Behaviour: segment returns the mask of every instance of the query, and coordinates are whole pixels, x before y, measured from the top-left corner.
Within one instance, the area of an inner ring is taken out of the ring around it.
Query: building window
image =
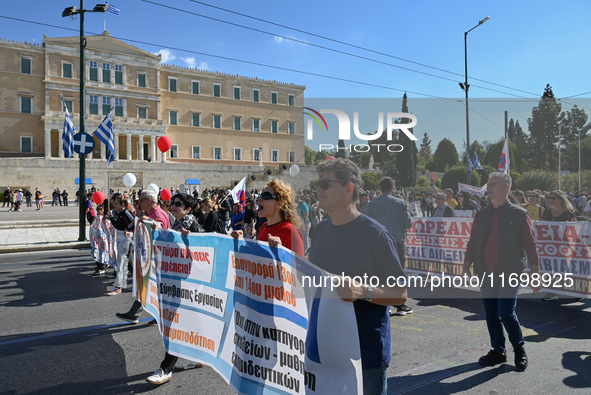
[[[271,120],[271,133],[278,133],[278,121],[276,120]]]
[[[234,99],[236,100],[240,100],[241,98],[241,88],[239,87],[234,87],[233,91],[234,93]]]
[[[138,73],[137,76],[137,83],[138,87],[146,87],[146,74],[140,73]]]
[[[178,158],[178,145],[171,145],[170,152],[170,158]]]
[[[24,74],[31,74],[31,59],[27,58],[20,58],[21,66],[21,73]]]
[[[33,138],[31,137],[22,137],[21,135],[20,140],[20,152],[25,153],[32,153],[32,144]]]
[[[122,65],[115,65],[115,84],[123,84],[123,76]]]
[[[214,159],[217,160],[221,160],[222,158],[222,148],[220,147],[214,147]]]
[[[103,63],[102,66],[102,81],[108,83],[112,82],[111,81],[110,68],[110,64],[108,63]]]
[[[92,81],[98,81],[98,66],[96,61],[90,61],[89,64],[89,80]]]
[[[115,116],[123,117],[123,99],[121,98],[115,98]]]
[[[68,63],[62,63],[62,77],[65,78],[72,78],[72,64]]]
[[[103,115],[106,115],[110,112],[111,108],[111,104],[110,97],[104,97],[102,98],[103,108]]]
[[[62,103],[62,111],[65,112],[65,108],[67,108],[69,112],[69,113],[73,113],[73,100],[68,100],[64,99],[64,100]],[[65,102],[65,106],[64,108],[64,104]]]
[[[288,122],[288,134],[293,135],[295,134],[295,123],[293,122]]]
[[[253,102],[259,102],[260,98],[260,90],[256,89],[253,89]]]
[[[242,149],[240,148],[234,148],[234,160],[238,161],[242,160]]]
[[[280,151],[276,150],[272,150],[271,153],[271,158],[272,162],[278,162],[278,152]]]
[[[138,109],[137,114],[138,118],[142,119],[146,119],[147,117],[147,108],[145,107],[138,107]]]
[[[288,105],[290,106],[294,106],[294,104],[295,96],[293,94],[289,94],[291,95],[288,95]]]
[[[177,125],[177,123],[178,111],[169,111],[169,124],[172,125]]]
[[[295,151],[289,151],[289,161],[290,163],[294,163],[295,161]]]
[[[221,84],[213,84],[213,96],[216,97],[221,97]]]
[[[241,117],[233,117],[234,129],[235,130],[241,130]]]
[[[272,92],[271,95],[271,104],[277,104],[278,93],[276,92]]]
[[[20,97],[21,113],[32,113],[32,98],[30,97]]]
[[[172,92],[177,92],[177,80],[178,79],[169,77],[169,91]]]
[[[90,95],[89,98],[89,113],[92,114],[98,114],[98,96],[96,95]]]
[[[213,127],[217,129],[221,129],[221,115],[213,115]]]
[[[193,154],[193,156],[192,154],[193,159],[200,159],[200,146],[193,146],[192,148]]]
[[[260,119],[254,118],[253,119],[253,131],[257,132],[260,131]]]
[[[192,126],[196,127],[200,127],[200,113],[192,113]]]
[[[200,83],[197,81],[192,81],[192,94],[200,95]]]
[[[260,160],[260,149],[253,149],[253,161],[259,162]]]

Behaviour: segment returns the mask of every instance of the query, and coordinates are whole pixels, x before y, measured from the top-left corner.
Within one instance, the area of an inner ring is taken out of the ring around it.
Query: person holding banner
[[[472,276],[470,269],[474,263],[474,275],[482,278],[480,287],[492,349],[484,356],[479,359],[479,363],[486,366],[493,366],[507,361],[504,330],[506,330],[515,353],[515,365],[518,371],[524,371],[528,365],[528,359],[524,347],[524,340],[519,321],[515,311],[520,284],[513,284],[508,280],[511,275],[520,277],[526,271],[526,256],[530,263],[531,273],[539,275],[539,258],[533,226],[527,211],[509,201],[509,192],[512,180],[508,174],[496,172],[490,174],[487,184],[487,191],[491,204],[476,214],[466,252],[463,268],[464,279]],[[540,292],[541,284],[537,287],[532,287],[534,293]]]
[[[463,191],[458,193],[457,200],[458,198],[458,204],[455,209],[455,217],[466,218],[473,218],[477,212],[471,204],[471,192]]]
[[[367,395],[387,393],[387,369],[391,359],[390,343],[391,339],[388,306],[400,306],[405,304],[407,297],[406,287],[392,286],[378,286],[372,279],[378,279],[381,285],[387,284],[388,277],[407,278],[400,263],[395,240],[385,227],[373,219],[360,213],[354,206],[362,184],[361,172],[355,163],[348,159],[338,158],[321,163],[316,167],[319,178],[315,188],[318,198],[318,206],[331,216],[317,225],[310,253],[310,261],[319,267],[331,273],[344,274],[345,277],[338,276],[340,285],[337,289],[338,294],[344,301],[353,303],[357,324],[360,345],[363,381],[363,393]],[[363,282],[358,286],[350,278],[355,276],[371,278],[370,283]]]
[[[259,217],[268,219],[261,227],[257,236],[257,241],[266,241],[272,248],[281,245],[304,257],[304,237],[298,226],[299,217],[292,202],[292,191],[290,186],[276,179],[269,181],[257,199],[258,211]],[[239,230],[231,233],[233,238],[243,237],[243,232]]]
[[[218,214],[212,210],[213,203],[211,199],[205,198],[202,202],[201,207],[203,212],[203,216],[201,221],[201,225],[206,232],[211,233],[215,232],[216,227],[218,220]]]
[[[437,206],[434,211],[432,217],[455,217],[455,213],[452,207],[447,204],[446,197],[443,193],[439,192],[435,194],[435,201]]]
[[[107,295],[112,296],[120,294],[122,290],[127,288],[128,264],[128,258],[130,249],[132,249],[133,241],[134,222],[135,218],[133,214],[128,209],[128,200],[118,193],[113,196],[112,201],[114,209],[110,214],[109,217],[113,226],[116,230],[117,265],[116,270],[116,278],[114,283],[114,287]]]

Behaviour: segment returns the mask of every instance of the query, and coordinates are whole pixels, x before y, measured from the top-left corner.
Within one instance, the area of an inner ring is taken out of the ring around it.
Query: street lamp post
[[[470,147],[469,128],[469,110],[468,93],[469,89],[468,78],[467,48],[467,37],[468,33],[484,23],[491,18],[487,16],[487,17],[482,20],[475,26],[471,29],[465,32],[464,36],[465,46],[465,83],[459,83],[460,87],[465,91],[466,125],[466,136],[468,161],[469,163],[469,151]],[[467,183],[470,184],[471,182],[471,173],[469,169],[470,167],[468,162],[467,175]]]
[[[80,0],[80,9],[75,6],[66,8],[62,13],[62,17],[80,15],[80,100],[80,112],[79,116],[80,122],[80,133],[85,133],[85,94],[84,90],[85,72],[85,59],[84,57],[86,41],[84,35],[84,14],[87,12],[106,12],[109,7],[109,4],[97,4],[93,10],[84,10],[84,0]],[[85,214],[86,208],[83,203],[85,195],[86,185],[85,155],[80,154],[79,159],[79,237],[78,241],[86,241],[86,221]]]

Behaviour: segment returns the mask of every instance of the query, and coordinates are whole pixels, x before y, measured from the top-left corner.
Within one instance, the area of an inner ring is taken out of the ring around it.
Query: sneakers
[[[180,360],[175,364],[174,369],[176,370],[181,371],[204,367],[204,364],[188,360]]]
[[[107,293],[108,296],[112,296],[116,295],[121,294],[122,291],[121,288],[115,287],[110,291],[108,292]]]
[[[126,313],[116,313],[116,317],[122,320],[123,320],[136,324],[140,321],[139,320],[138,318],[133,316],[128,312]]]
[[[580,302],[584,299],[581,297],[576,297],[575,300],[575,302]]]
[[[392,314],[399,316],[403,316],[407,314],[409,314],[413,312],[413,309],[405,304],[404,304],[400,306],[394,306],[392,307],[396,307],[397,311]]]
[[[556,294],[552,293],[547,293],[545,297],[542,298],[542,301],[554,301],[558,300],[558,298]]]
[[[95,276],[101,275],[105,273],[105,270],[101,269],[96,269],[93,274]]]
[[[515,365],[517,370],[519,371],[523,371],[527,368],[528,364],[528,358],[526,354],[525,350],[522,346],[522,348],[514,350],[515,354]]]
[[[479,359],[479,363],[482,365],[489,366],[493,366],[507,361],[507,357],[505,353],[501,353],[493,349],[491,349],[486,356],[484,356]],[[517,359],[517,355],[516,353],[516,357]]]
[[[171,380],[172,378],[172,372],[166,373],[160,368],[159,369],[155,371],[152,375],[147,378],[146,379],[147,382],[152,384],[159,385],[167,382]]]
[[[148,320],[147,325],[153,326],[151,325],[157,325],[158,323],[156,319],[154,319],[149,321]]]

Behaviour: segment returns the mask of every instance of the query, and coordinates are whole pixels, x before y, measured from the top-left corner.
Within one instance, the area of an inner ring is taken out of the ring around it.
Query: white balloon
[[[124,175],[123,180],[124,185],[129,188],[133,187],[136,184],[137,180],[136,176],[132,173],[128,173]]]
[[[299,166],[294,164],[294,165],[291,166],[289,171],[290,175],[290,176],[294,177],[298,175],[296,174],[299,174]]]
[[[146,189],[148,190],[152,190],[153,191],[157,194],[159,193],[159,188],[156,184],[152,183],[150,183],[147,187]]]

